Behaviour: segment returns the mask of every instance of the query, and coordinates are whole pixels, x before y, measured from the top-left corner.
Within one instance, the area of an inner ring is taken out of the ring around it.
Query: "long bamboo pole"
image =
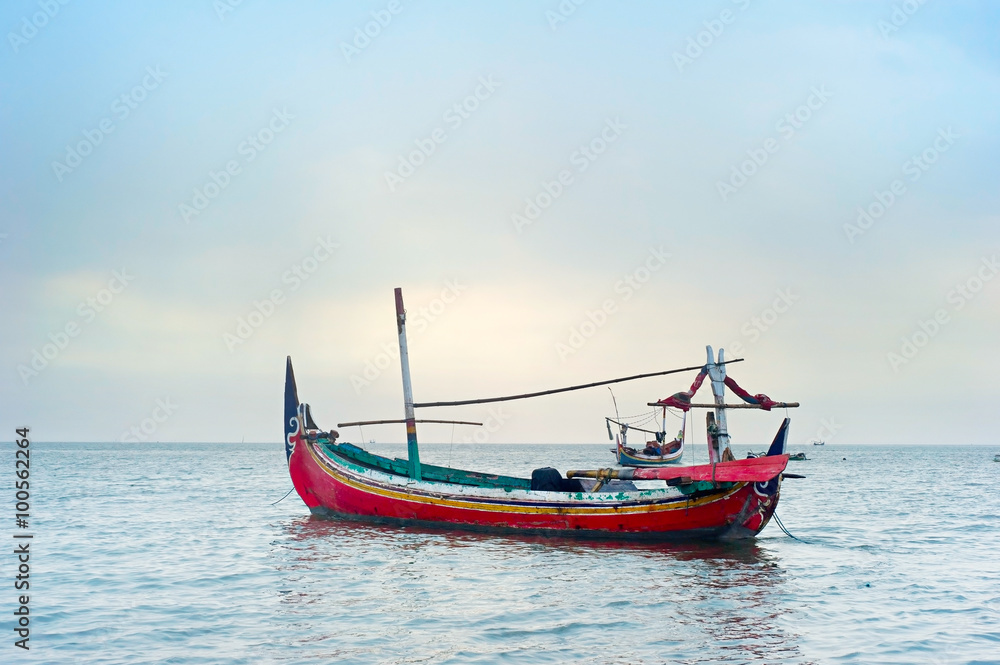
[[[657,434],[657,432],[637,427],[634,427],[610,418],[606,418],[606,421],[613,423],[621,427],[623,426],[628,428],[628,430],[632,430],[641,432],[649,434]]]
[[[383,420],[361,421],[342,423],[338,423],[336,427],[347,427],[386,424],[403,424],[408,421],[395,418],[390,420]],[[415,419],[414,422],[419,423],[457,424],[479,426],[484,424],[480,422],[445,420],[426,419]]]
[[[705,365],[700,365],[658,372],[641,374],[627,377],[543,391],[508,396],[468,400],[416,403],[412,404],[414,408],[423,408],[445,406],[456,406],[506,401],[529,398],[589,388],[627,381],[697,370],[701,370]],[[745,360],[741,358],[727,361],[725,364],[739,362]]]

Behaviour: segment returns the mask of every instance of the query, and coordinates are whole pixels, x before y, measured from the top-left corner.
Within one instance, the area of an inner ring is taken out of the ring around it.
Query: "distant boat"
[[[797,403],[772,402],[767,396],[746,394],[726,373],[726,361],[720,348],[717,361],[710,346],[705,365],[533,393],[484,399],[414,403],[406,340],[406,315],[400,289],[395,290],[396,319],[402,371],[405,419],[342,423],[338,427],[373,424],[406,423],[408,459],[385,458],[348,443],[338,443],[336,430],[324,431],[315,424],[308,404],[299,401],[290,357],[286,364],[284,417],[285,449],[292,484],[313,514],[417,526],[443,526],[472,529],[615,538],[751,538],[763,529],[775,511],[788,457],[785,451],[790,420],[785,417],[765,457],[737,461],[732,454],[724,413],[731,408],[798,407]],[[561,472],[551,467],[535,469],[529,478],[463,470],[421,463],[415,427],[423,422],[481,425],[462,421],[418,420],[413,413],[416,408],[477,404],[533,397],[688,370],[701,370],[691,390],[653,404],[659,407],[708,408],[709,463],[688,467],[603,469]],[[713,404],[692,404],[689,399],[705,377],[710,377],[715,400]],[[661,488],[637,490],[631,480],[665,480]],[[747,405],[724,404],[725,386],[740,395]]]
[[[675,440],[661,447],[661,454],[647,453],[648,447],[641,451],[628,447],[619,439],[617,443],[616,455],[617,463],[622,466],[636,467],[665,465],[679,462],[684,453],[684,445],[682,440]]]
[[[998,455],[995,455],[994,460],[996,462],[1000,462],[1000,454],[996,454]]]
[[[684,452],[684,435],[687,412],[684,412],[684,419],[680,430],[676,438],[667,443],[664,428],[657,432],[633,427],[612,418],[606,418],[609,438],[612,434],[611,427],[612,423],[620,427],[619,435],[616,439],[616,447],[611,450],[616,453],[616,461],[620,466],[637,467],[662,466],[680,462]],[[655,440],[646,442],[644,449],[640,450],[627,446],[627,436],[630,429],[645,433],[654,435]]]
[[[812,440],[812,445],[817,446],[821,446],[825,445],[825,442],[821,440],[814,440],[813,442]]]
[[[808,459],[803,451],[798,453],[790,454],[789,459],[792,461],[804,461]]]

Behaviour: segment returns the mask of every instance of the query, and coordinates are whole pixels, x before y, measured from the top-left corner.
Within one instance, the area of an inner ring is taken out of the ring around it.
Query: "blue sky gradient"
[[[989,266],[1000,251],[997,4],[985,2],[729,2],[283,3],[246,0],[235,6],[207,1],[171,3],[7,2],[0,9],[5,38],[0,67],[0,300],[6,328],[0,340],[0,427],[30,425],[40,440],[116,440],[151,418],[160,399],[177,406],[143,438],[166,441],[278,441],[284,356],[293,355],[302,396],[326,425],[345,420],[398,417],[402,412],[398,362],[364,375],[394,343],[392,287],[401,286],[411,312],[427,311],[410,343],[417,400],[463,398],[547,388],[702,362],[707,343],[747,358],[730,372],[748,390],[804,403],[793,416],[793,442],[822,437],[836,443],[990,443],[996,424],[1000,283]],[[503,426],[478,437],[493,442],[597,442],[612,404],[604,389],[505,406]],[[687,388],[687,376],[623,385],[616,392],[622,410],[638,414],[647,401]],[[740,413],[730,420],[735,443],[768,441],[780,416]],[[386,175],[436,132],[445,139],[392,189]],[[557,181],[563,171],[572,179],[530,225],[511,221]],[[196,216],[183,214],[197,196],[234,160],[239,170]],[[115,271],[125,271],[127,286],[89,320],[79,306],[107,289]],[[244,341],[226,338],[277,289],[281,300]],[[52,165],[102,127],[114,128],[69,172]],[[34,374],[22,370],[72,323],[80,330]],[[643,274],[651,250],[670,254],[628,298],[618,282]],[[900,192],[867,229],[844,230],[888,193]],[[344,51],[374,17],[392,18],[357,54]],[[620,130],[592,162],[579,156],[610,122]],[[475,433],[428,427],[420,435],[426,441],[463,441]],[[249,161],[248,139],[285,123]],[[472,408],[436,416],[486,419],[487,410]],[[401,427],[369,434],[382,441],[405,440]],[[609,299],[615,310],[591,330],[588,323]],[[730,177],[739,168],[754,172],[737,188]],[[288,277],[313,265],[308,279]]]

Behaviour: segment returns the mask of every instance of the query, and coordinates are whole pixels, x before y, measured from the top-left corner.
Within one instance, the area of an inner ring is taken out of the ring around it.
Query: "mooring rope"
[[[807,544],[811,544],[806,541],[791,534],[783,524],[775,511],[772,516],[781,530],[789,537],[798,541]]]
[[[273,506],[279,503],[290,495],[295,488],[294,489],[294,485],[282,498],[275,502],[269,505]]]

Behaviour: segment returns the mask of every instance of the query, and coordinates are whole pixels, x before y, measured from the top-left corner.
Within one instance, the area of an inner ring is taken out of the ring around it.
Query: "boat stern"
[[[286,362],[286,373],[284,403],[284,442],[289,474],[296,491],[305,504],[312,509],[316,508],[320,503],[310,488],[310,476],[316,467],[308,448],[309,443],[306,434],[306,426],[313,426],[308,405],[299,402],[290,355]]]
[[[728,540],[734,540],[754,537],[765,528],[775,511],[779,500],[782,475],[780,473],[770,480],[752,483],[744,504],[744,508],[720,538]],[[785,455],[789,431],[790,419],[785,417],[766,454],[766,458]]]
[[[775,512],[780,494],[780,474],[774,481],[773,493],[771,493],[771,483],[752,483],[746,495],[744,506],[731,525],[718,537],[722,540],[739,540],[753,538],[764,529]]]

